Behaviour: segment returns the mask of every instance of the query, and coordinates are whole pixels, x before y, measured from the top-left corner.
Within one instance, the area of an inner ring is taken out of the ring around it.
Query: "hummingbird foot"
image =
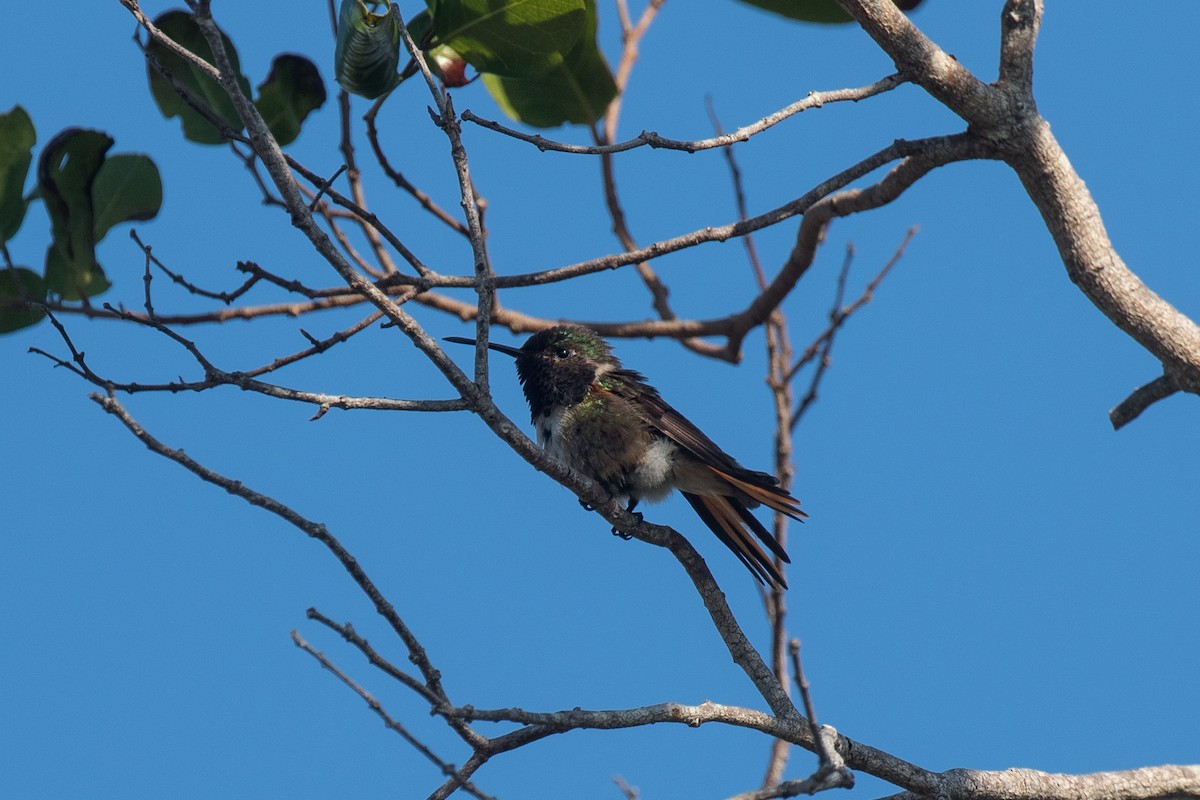
[[[581,498],[577,498],[578,502],[585,511],[593,511],[599,506],[589,503]],[[610,501],[616,497],[612,494],[610,492],[603,502],[598,505],[603,505]],[[636,501],[626,508],[631,511],[634,505],[636,505]]]
[[[632,534],[627,533],[620,530],[614,526],[611,530],[612,534],[621,538],[627,541],[633,538]],[[643,522],[643,517],[642,513],[631,510],[636,503],[634,500],[627,509],[636,519],[638,523]]]

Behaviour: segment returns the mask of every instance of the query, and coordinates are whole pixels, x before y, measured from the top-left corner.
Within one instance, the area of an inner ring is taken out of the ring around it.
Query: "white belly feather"
[[[570,465],[572,463],[562,448],[563,437],[559,434],[566,408],[558,407],[548,413],[540,415],[535,423],[536,434],[539,445],[552,455]]]
[[[652,443],[641,463],[630,475],[629,483],[633,494],[646,502],[657,502],[665,498],[675,486],[675,471],[678,447],[668,439],[662,438]]]

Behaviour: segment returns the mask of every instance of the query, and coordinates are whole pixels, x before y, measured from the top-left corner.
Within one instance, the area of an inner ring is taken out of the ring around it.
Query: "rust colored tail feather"
[[[742,562],[761,584],[787,589],[787,583],[771,558],[751,535],[751,531],[784,562],[789,562],[786,552],[744,505],[736,499],[727,496],[701,495],[683,492],[685,498],[709,528]]]

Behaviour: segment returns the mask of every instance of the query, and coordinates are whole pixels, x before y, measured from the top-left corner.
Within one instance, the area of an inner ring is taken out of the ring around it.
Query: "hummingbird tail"
[[[752,514],[736,499],[719,495],[700,495],[683,492],[685,498],[704,522],[713,532],[742,562],[761,584],[787,589],[787,583],[772,559],[749,533],[748,527],[783,560],[788,561],[786,554],[778,543]]]
[[[766,485],[741,479],[719,469],[709,466],[711,470],[749,497],[797,521],[801,521],[808,516],[800,507],[800,501],[792,496],[785,490],[776,485]],[[762,473],[751,473],[757,475]]]

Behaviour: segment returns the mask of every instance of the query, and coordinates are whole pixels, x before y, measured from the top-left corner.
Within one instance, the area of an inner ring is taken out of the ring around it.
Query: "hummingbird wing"
[[[770,558],[758,543],[764,543],[776,557],[790,564],[789,556],[776,539],[749,510],[743,498],[748,498],[751,505],[761,503],[798,521],[807,515],[801,510],[799,501],[779,486],[776,478],[766,473],[746,469],[678,411],[671,406],[635,371],[623,371],[621,378],[637,387],[625,394],[616,388],[616,393],[625,395],[648,423],[690,455],[716,478],[718,483],[730,487],[729,494],[705,494],[682,492],[704,522],[725,545],[730,548],[761,582],[786,587],[786,583]]]
[[[741,465],[684,416],[670,405],[654,390],[650,390],[633,399],[647,421],[674,442],[701,462],[719,478],[752,499],[797,520],[801,520],[808,515],[800,508],[800,501],[779,486],[779,480],[770,474],[748,469]]]

